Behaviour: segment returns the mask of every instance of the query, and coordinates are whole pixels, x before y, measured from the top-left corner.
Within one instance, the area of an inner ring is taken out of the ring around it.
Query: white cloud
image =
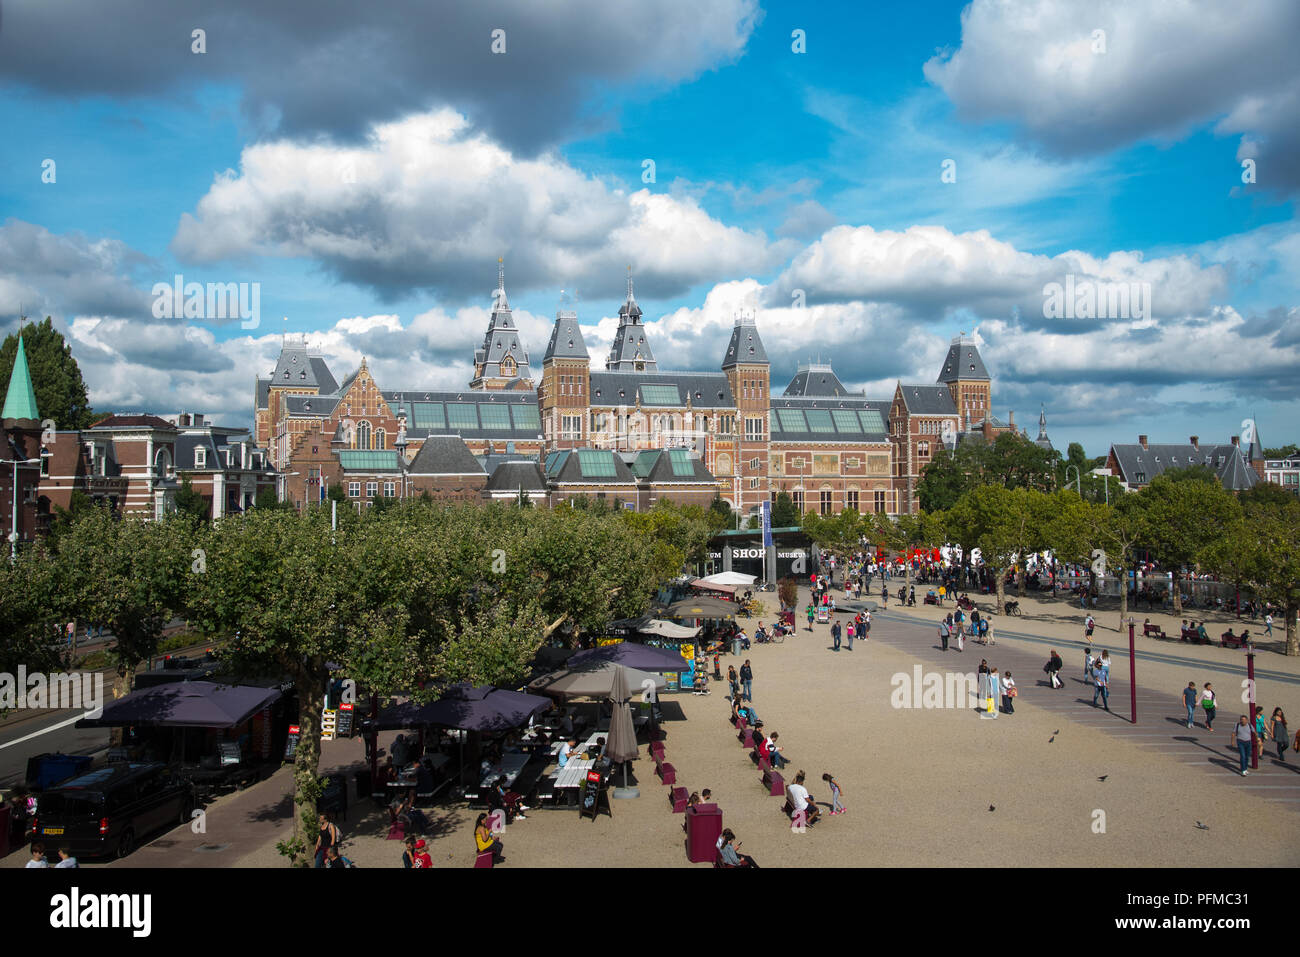
[[[367,146],[355,148],[284,141],[250,146],[242,153],[240,170],[219,175],[192,215],[183,213],[172,247],[180,258],[204,263],[252,255],[312,258],[342,280],[372,287],[389,298],[416,288],[434,289],[453,299],[485,295],[495,280],[492,267],[498,255],[506,256],[508,288],[571,287],[577,281],[590,293],[616,293],[630,263],[641,286],[658,296],[674,295],[720,274],[760,270],[778,263],[783,247],[770,245],[762,234],[728,226],[708,215],[693,199],[641,190],[629,193],[581,173],[554,154],[523,160],[471,128],[463,115],[444,109],[376,127]]]

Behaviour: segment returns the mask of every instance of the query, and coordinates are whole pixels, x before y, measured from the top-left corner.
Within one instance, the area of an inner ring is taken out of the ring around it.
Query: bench
[[[670,791],[669,798],[672,809],[672,813],[684,813],[686,809],[689,795],[686,788],[682,787],[673,787]]]
[[[785,792],[785,787],[783,777],[778,771],[768,769],[763,773],[762,778],[763,785],[768,788],[769,796],[782,796]]]
[[[657,760],[662,760],[665,753],[665,745],[660,741],[652,741],[649,746],[649,750],[652,756]]]
[[[755,745],[752,728],[742,727],[737,736],[738,739],[744,748],[753,748]]]
[[[1143,630],[1144,637],[1150,637],[1163,639],[1168,638],[1159,625],[1147,623],[1144,623]]]
[[[555,777],[543,777],[538,780],[536,787],[535,794],[537,804],[548,803],[554,803],[556,796]]]
[[[1221,647],[1242,648],[1250,641],[1248,629],[1240,635],[1234,635],[1230,630],[1221,635],[1220,642]]]
[[[656,772],[664,785],[675,785],[675,767],[669,763],[663,762],[656,759]]]
[[[482,868],[494,868],[494,853],[492,850],[482,851],[477,853],[476,860],[474,866],[475,869]]]

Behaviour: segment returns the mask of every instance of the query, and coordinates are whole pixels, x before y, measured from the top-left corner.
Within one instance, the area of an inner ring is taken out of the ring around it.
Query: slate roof
[[[477,383],[483,379],[506,378],[531,379],[528,353],[522,343],[512,317],[504,286],[503,267],[499,272],[499,281],[488,326],[482,346],[475,350],[474,358],[476,374],[472,382]],[[508,356],[513,359],[516,369],[515,376],[502,376],[501,363]],[[476,371],[481,367],[481,373]]]
[[[698,457],[691,455],[686,449],[667,449],[663,450],[644,450],[638,453],[630,468],[636,478],[654,485],[665,484],[716,485],[717,480]]]
[[[784,390],[784,396],[846,396],[851,394],[838,378],[829,364],[810,364],[805,365],[801,364],[795,376]]]
[[[545,458],[544,469],[548,482],[559,484],[608,485],[636,485],[635,477],[629,468],[615,452],[605,449],[577,449],[552,452]]]
[[[508,491],[517,492],[521,489],[527,492],[544,492],[547,488],[545,478],[537,462],[530,460],[500,462],[490,473],[486,486],[487,491]]]
[[[316,387],[321,394],[331,394],[339,391],[339,386],[322,357],[309,355],[305,345],[290,343],[283,347],[269,382],[278,386],[300,388]]]
[[[641,386],[676,386],[681,403],[677,407],[684,408],[688,394],[692,408],[710,409],[717,408],[736,408],[726,375],[721,373],[656,372],[590,372],[590,405],[595,408],[602,407],[635,406]]]
[[[782,396],[771,399],[770,436],[771,443],[888,443],[888,421],[891,402],[858,397]]]
[[[460,437],[452,435],[429,436],[424,442],[420,450],[407,468],[407,473],[420,475],[433,474],[486,474],[483,468]]]
[[[959,379],[991,381],[991,378],[974,342],[960,338],[951,344],[938,380],[941,383],[950,383]]]
[[[768,357],[758,332],[755,321],[751,318],[741,318],[736,321],[721,367],[724,371],[741,363],[756,364],[769,364]]]
[[[921,384],[899,384],[907,412],[916,415],[957,415],[957,410],[950,391],[946,385]]]
[[[636,363],[641,362],[645,372],[657,372],[658,367],[646,335],[646,328],[642,318],[642,312],[633,295],[632,281],[629,276],[627,298],[619,311],[619,323],[606,364],[606,371],[637,372]]]
[[[1259,476],[1246,460],[1241,447],[1230,445],[1200,445],[1199,449],[1189,444],[1149,444],[1145,450],[1140,444],[1111,445],[1111,451],[1117,461],[1121,479],[1131,486],[1144,486],[1167,470],[1205,465],[1213,470],[1227,490],[1236,491],[1251,488],[1260,481]]]
[[[259,410],[269,408],[269,391],[271,383],[271,379],[265,379],[260,377],[256,377],[255,382],[255,408]]]
[[[558,311],[548,344],[544,356],[544,360],[555,358],[571,358],[590,359],[575,311]]]
[[[290,415],[325,417],[332,415],[341,397],[336,395],[290,395],[283,397],[284,408]]]
[[[150,428],[175,432],[177,427],[159,417],[148,414],[114,414],[94,423],[92,429]]]
[[[541,440],[542,434],[537,394],[534,390],[465,390],[461,392],[413,391],[380,391],[394,415],[404,410],[407,417],[406,434],[408,441],[439,435],[456,435],[504,442]]]

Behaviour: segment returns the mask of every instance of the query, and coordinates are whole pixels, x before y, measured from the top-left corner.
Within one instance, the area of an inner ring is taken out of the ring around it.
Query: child
[[[832,806],[831,815],[843,814],[847,809],[841,804],[842,791],[838,784],[829,773],[824,773],[822,779],[827,783],[831,790],[832,796]]]

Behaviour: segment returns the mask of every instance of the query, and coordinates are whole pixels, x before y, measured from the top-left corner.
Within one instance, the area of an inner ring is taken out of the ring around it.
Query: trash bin
[[[722,832],[722,813],[717,804],[700,804],[686,810],[686,850],[689,861],[693,863],[713,863],[717,855],[717,842]]]
[[[742,643],[740,637],[734,637],[732,640],[732,655],[739,657],[742,652]]]

